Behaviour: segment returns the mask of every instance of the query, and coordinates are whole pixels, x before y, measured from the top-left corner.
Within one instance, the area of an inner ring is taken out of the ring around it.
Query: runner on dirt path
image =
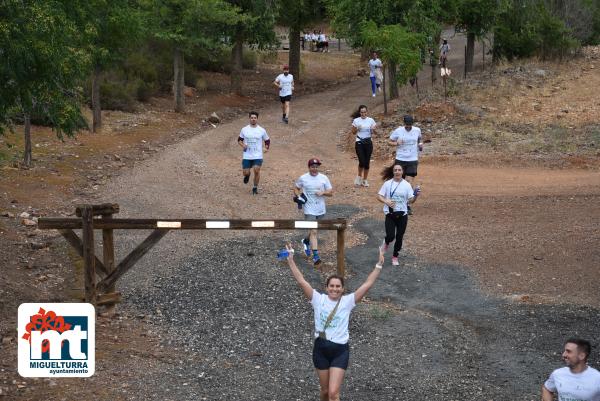
[[[384,263],[384,256],[380,249],[378,262],[365,281],[354,293],[343,295],[344,289],[344,278],[337,275],[330,276],[326,282],[326,294],[321,294],[306,281],[293,259],[293,252],[288,253],[287,261],[293,276],[296,280],[306,296],[311,302],[314,312],[315,333],[314,334],[315,340],[313,348],[313,361],[320,383],[320,401],[340,401],[340,391],[349,362],[349,332],[348,327],[351,312],[357,303],[361,301],[373,285],[380,274]],[[287,245],[288,252],[292,250],[291,246]]]
[[[443,42],[440,46],[439,51],[440,49],[440,57],[439,64],[443,67],[441,68],[446,68],[446,63],[448,55],[450,50],[450,46],[447,41],[444,37]]]
[[[265,129],[258,124],[258,112],[252,110],[249,114],[250,124],[242,128],[237,141],[239,146],[243,147],[243,158],[242,163],[244,185],[248,183],[250,178],[251,168],[254,172],[254,176],[252,194],[257,196],[258,192],[258,186],[260,178],[260,171],[263,161],[263,140],[264,142],[264,153],[268,152],[270,145],[270,139]]]
[[[377,77],[381,74],[381,70],[383,65],[376,52],[373,52],[371,58],[368,62],[369,70],[370,68],[370,73],[369,77],[370,77],[372,93],[372,97],[376,97],[376,92],[377,90],[381,91],[380,83],[378,83]]]
[[[322,161],[316,158],[312,158],[308,160],[309,172],[304,174],[298,178],[293,189],[296,197],[300,197],[303,193],[306,198],[306,202],[302,206],[305,220],[320,220],[325,217],[326,209],[325,196],[329,197],[333,196],[333,189],[328,177],[318,171]],[[302,240],[302,243],[306,256],[310,258],[312,253],[313,262],[315,267],[319,265],[321,261],[318,251],[317,229],[311,229],[308,236]]]
[[[353,119],[351,133],[356,136],[355,143],[355,149],[358,160],[358,171],[354,183],[355,186],[369,187],[368,177],[370,166],[370,160],[373,150],[372,136],[376,131],[376,123],[372,118],[367,116],[368,110],[366,105],[360,105],[357,110],[352,115]]]
[[[294,82],[293,75],[289,73],[289,66],[284,64],[283,69],[283,73],[278,75],[273,83],[273,85],[279,89],[279,95],[282,106],[282,122],[288,125],[289,119],[290,103],[292,95],[294,88]]]
[[[405,125],[394,130],[391,134],[389,140],[389,144],[396,147],[395,164],[399,164],[402,166],[404,173],[403,177],[413,186],[417,175],[418,159],[418,153],[423,150],[423,145],[420,128],[413,126],[413,117],[410,115],[405,115],[403,119]],[[412,209],[408,206],[408,214],[412,215]]]
[[[542,401],[554,401],[554,394],[557,394],[559,401],[566,400],[589,401],[600,401],[600,372],[586,364],[591,350],[591,345],[589,341],[581,339],[572,338],[565,342],[562,358],[567,366],[553,371],[549,378],[542,386]]]
[[[381,252],[387,251],[390,243],[394,242],[392,262],[392,265],[399,266],[398,256],[401,249],[402,249],[403,237],[407,227],[408,219],[408,205],[416,201],[420,192],[418,188],[413,191],[412,187],[407,181],[403,179],[403,170],[400,164],[395,164],[390,167],[385,168],[381,174],[384,183],[378,192],[377,199],[384,204],[385,222],[385,227],[386,235],[381,246]]]

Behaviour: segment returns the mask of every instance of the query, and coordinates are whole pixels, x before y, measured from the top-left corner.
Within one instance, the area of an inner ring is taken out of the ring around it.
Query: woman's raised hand
[[[287,252],[288,250],[288,255],[287,257],[288,261],[293,261],[294,254],[294,250],[293,247],[290,242],[287,242],[285,245]]]

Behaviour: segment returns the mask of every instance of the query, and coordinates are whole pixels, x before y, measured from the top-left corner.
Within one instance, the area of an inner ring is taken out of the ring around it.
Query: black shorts
[[[281,96],[279,97],[282,104],[283,103],[291,101],[292,96],[290,95],[286,95],[288,96],[283,96],[283,97]]]
[[[326,370],[332,367],[340,368],[346,370],[349,363],[349,344],[338,344],[318,337],[315,341],[313,349],[313,363],[315,368],[319,370]]]
[[[368,170],[370,169],[370,160],[373,150],[373,145],[371,140],[363,142],[361,141],[355,142],[355,150],[359,163],[359,168],[362,168]]]
[[[396,159],[394,164],[398,164],[402,166],[403,170],[403,177],[406,176],[416,177],[417,175],[418,160],[416,161],[401,161]]]

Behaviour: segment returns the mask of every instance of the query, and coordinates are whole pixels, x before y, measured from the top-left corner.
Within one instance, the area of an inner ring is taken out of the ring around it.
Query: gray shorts
[[[320,215],[316,215],[304,214],[305,220],[310,221],[320,220],[325,218],[325,214]]]

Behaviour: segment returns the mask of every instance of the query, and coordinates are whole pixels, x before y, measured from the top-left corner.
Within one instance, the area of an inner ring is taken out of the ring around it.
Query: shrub
[[[100,84],[100,92],[102,108],[109,110],[120,110],[130,112],[136,111],[135,98],[137,89],[138,88],[131,84],[125,85],[121,82],[109,80],[106,80]]]
[[[245,69],[256,69],[257,63],[257,52],[251,49],[244,49],[243,51],[242,68]]]

